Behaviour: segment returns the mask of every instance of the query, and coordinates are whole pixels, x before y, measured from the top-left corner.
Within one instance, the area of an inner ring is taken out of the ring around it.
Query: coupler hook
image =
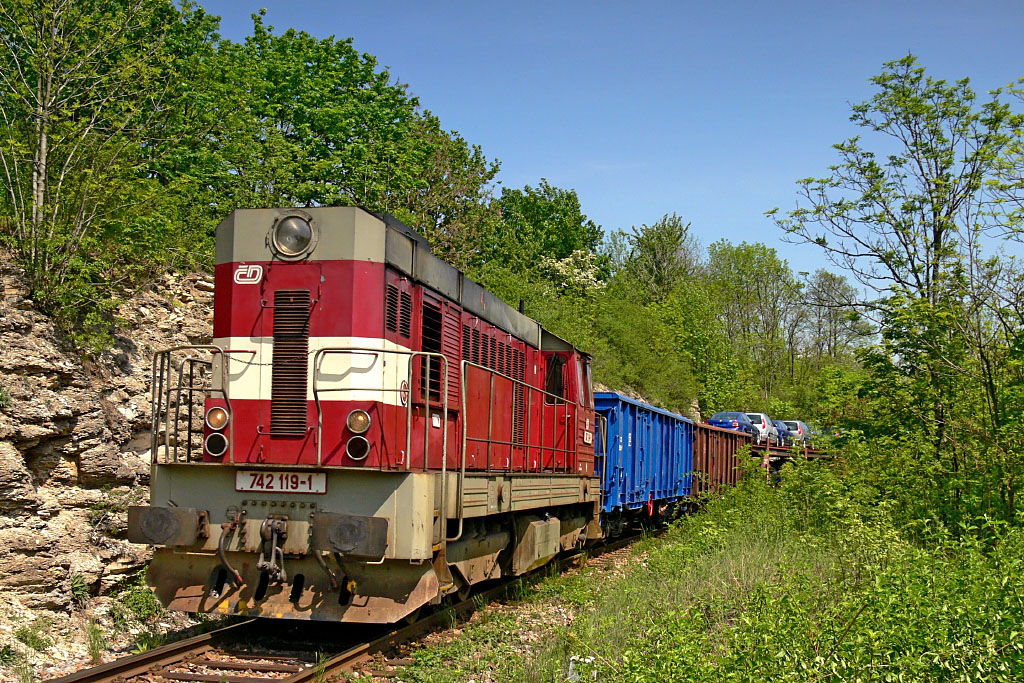
[[[279,543],[284,541],[287,536],[287,521],[279,518],[267,518],[261,524],[260,531],[261,539],[260,554],[257,564],[257,571],[266,571],[272,580],[287,581],[287,575],[284,566],[284,555]],[[270,558],[269,562],[265,559],[268,542]]]

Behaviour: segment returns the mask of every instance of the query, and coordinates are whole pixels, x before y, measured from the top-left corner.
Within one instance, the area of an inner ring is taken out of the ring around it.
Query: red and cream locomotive
[[[129,510],[129,539],[157,546],[147,578],[162,602],[173,610],[358,622],[393,622],[451,594],[465,594],[478,582],[528,571],[600,534],[597,518],[600,486],[594,472],[594,405],[589,357],[434,256],[424,238],[392,218],[349,207],[236,211],[217,227],[213,343],[160,351],[154,359],[151,504]]]

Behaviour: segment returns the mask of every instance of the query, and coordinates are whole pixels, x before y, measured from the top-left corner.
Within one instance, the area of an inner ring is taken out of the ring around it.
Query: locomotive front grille
[[[273,345],[271,403],[271,436],[304,436],[307,428],[307,392],[309,320],[311,311],[309,290],[277,290],[274,297],[273,322]]]

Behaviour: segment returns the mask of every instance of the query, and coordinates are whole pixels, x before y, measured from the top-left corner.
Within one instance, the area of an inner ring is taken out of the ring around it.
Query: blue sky
[[[250,15],[262,7],[279,33],[290,26],[320,36],[353,37],[355,48],[374,55],[443,122],[502,163],[501,185],[517,188],[547,178],[552,184],[577,190],[585,213],[607,230],[654,222],[665,213],[679,213],[705,245],[723,237],[733,241],[760,241],[777,248],[797,272],[826,265],[815,247],[786,245],[763,211],[794,206],[796,179],[823,174],[836,158],[830,146],[857,132],[848,121],[849,106],[873,94],[869,78],[880,72],[882,63],[913,52],[932,76],[954,80],[968,75],[979,92],[1002,86],[1024,75],[1024,3],[1004,1],[716,2],[464,2],[199,0],[207,10],[222,17],[222,35],[240,41],[251,31]]]

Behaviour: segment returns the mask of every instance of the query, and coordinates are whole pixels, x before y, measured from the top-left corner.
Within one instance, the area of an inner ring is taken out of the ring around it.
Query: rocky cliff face
[[[72,604],[72,576],[80,594],[83,583],[96,596],[147,561],[147,548],[130,544],[123,539],[127,505],[147,500],[149,471],[149,379],[153,349],[171,345],[209,342],[212,316],[212,283],[198,276],[169,276],[122,307],[118,314],[132,324],[117,340],[115,347],[90,360],[83,360],[59,337],[49,319],[34,308],[22,283],[20,271],[0,253],[0,641],[4,640],[4,614],[29,609],[68,613]]]

